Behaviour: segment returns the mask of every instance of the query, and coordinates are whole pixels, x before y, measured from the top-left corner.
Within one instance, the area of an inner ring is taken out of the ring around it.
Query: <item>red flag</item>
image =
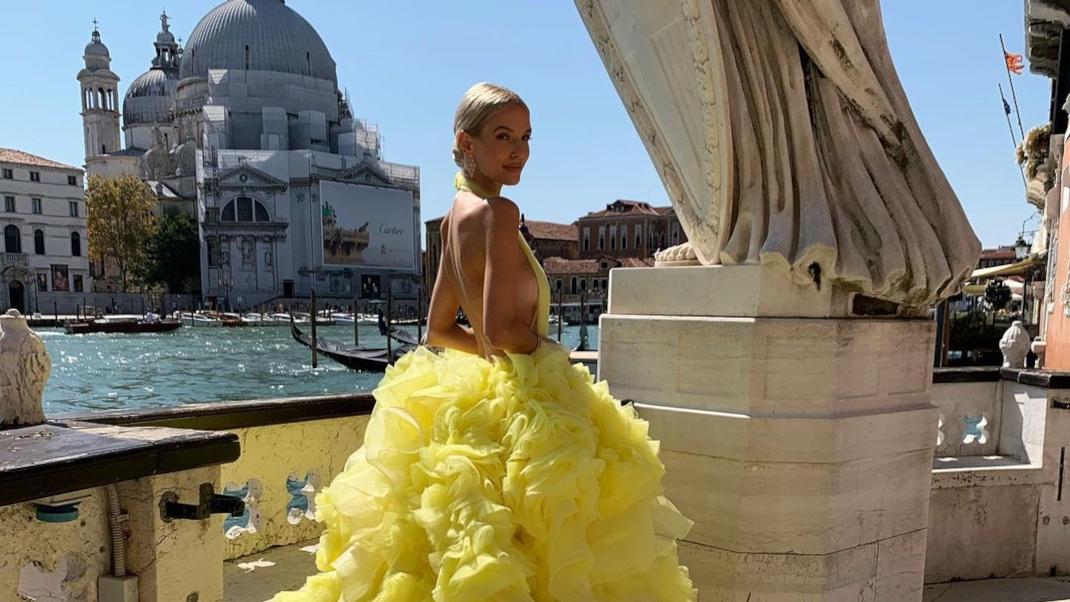
[[[1004,51],[1005,57],[1007,71],[1018,75],[1022,74],[1024,68],[1023,63],[1023,55],[1011,53]]]

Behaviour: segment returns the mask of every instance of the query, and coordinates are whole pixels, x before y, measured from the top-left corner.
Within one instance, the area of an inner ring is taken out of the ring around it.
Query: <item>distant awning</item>
[[[1025,273],[1028,268],[1046,259],[1046,251],[1041,253],[1031,255],[1025,259],[1015,263],[978,269],[973,271],[969,278],[971,279],[985,279],[1000,276],[1006,276]]]

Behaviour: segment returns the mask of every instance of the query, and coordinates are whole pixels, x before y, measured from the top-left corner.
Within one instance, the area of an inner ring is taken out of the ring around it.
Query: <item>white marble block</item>
[[[780,296],[762,285],[762,270],[749,266],[614,270],[610,285],[610,312],[600,319],[599,376],[617,397],[632,400],[661,445],[667,495],[695,524],[681,551],[704,600],[883,600],[899,602],[922,599],[932,455],[937,435],[937,414],[930,397],[933,322],[925,319],[850,317],[850,293],[781,288]],[[681,314],[683,302],[665,302],[674,294],[691,301],[703,288],[710,295]]]

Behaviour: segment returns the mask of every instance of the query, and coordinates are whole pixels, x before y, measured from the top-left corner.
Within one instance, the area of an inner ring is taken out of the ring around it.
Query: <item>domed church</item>
[[[186,212],[197,216],[201,240],[200,258],[202,296],[224,308],[247,309],[279,297],[307,296],[311,292],[348,301],[375,296],[392,280],[392,290],[405,297],[419,278],[419,167],[383,161],[378,127],[354,118],[350,102],[339,89],[334,58],[313,26],[282,0],[227,0],[205,15],[193,29],[183,48],[172,32],[168,15],[162,14],[150,68],[132,81],[118,107],[119,76],[110,70],[111,56],[96,28],[84,52],[85,67],[80,73],[87,174],[111,176],[134,173],[148,183],[159,199],[160,213]]]

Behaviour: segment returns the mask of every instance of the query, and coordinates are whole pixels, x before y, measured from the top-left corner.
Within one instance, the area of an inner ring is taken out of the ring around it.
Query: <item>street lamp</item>
[[[1018,261],[1024,260],[1028,256],[1030,249],[1030,245],[1025,241],[1023,233],[1022,235],[1021,233],[1014,244],[1015,256]]]

